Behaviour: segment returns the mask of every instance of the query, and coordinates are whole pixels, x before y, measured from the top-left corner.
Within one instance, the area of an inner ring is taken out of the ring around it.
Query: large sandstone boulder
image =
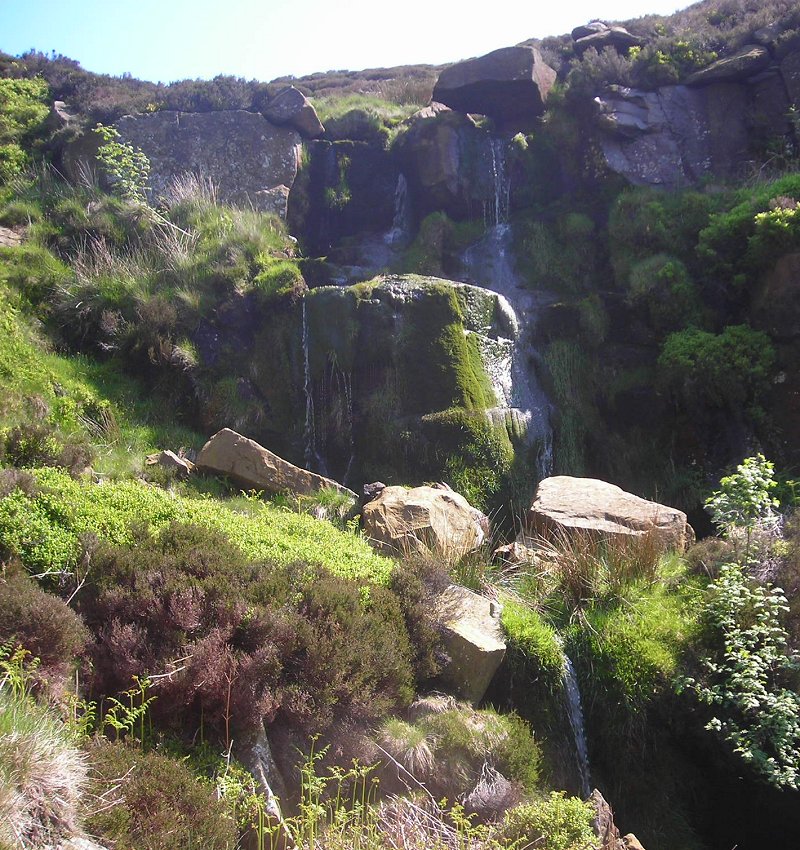
[[[540,483],[526,519],[526,530],[550,537],[555,533],[590,533],[608,537],[636,537],[653,532],[664,547],[682,551],[694,536],[685,513],[676,509],[640,498],[612,484],[597,479],[556,476],[545,479]]]
[[[645,40],[630,33],[624,28],[619,26],[598,26],[599,22],[594,22],[595,29],[575,39],[574,48],[580,57],[589,49],[594,48],[599,54],[609,47],[621,54],[626,54],[631,47],[639,47],[645,44]],[[574,39],[576,31],[581,32],[580,27],[572,33]]]
[[[271,124],[262,115],[241,110],[188,113],[165,111],[123,117],[114,125],[119,132],[121,141],[139,148],[147,155],[151,165],[149,187],[154,197],[163,196],[175,178],[188,172],[201,174],[215,185],[220,201],[263,209],[266,203],[274,207],[274,198],[267,193],[277,187],[291,187],[297,174],[302,141],[296,130]],[[95,156],[99,141],[94,133],[87,132],[66,147],[63,159],[68,175],[74,179],[85,169],[96,170]],[[279,213],[285,216],[285,203]]]
[[[449,559],[457,559],[480,546],[488,533],[488,520],[482,513],[470,505],[464,497],[450,489],[422,486],[410,489],[400,486],[391,486],[384,489],[371,501],[365,505],[362,514],[362,526],[365,535],[377,549],[391,553],[434,553]]]
[[[268,103],[263,113],[267,120],[278,126],[287,125],[295,129],[306,138],[312,139],[317,138],[324,133],[324,128],[312,104],[301,91],[293,86],[288,86],[277,93],[273,99]]]
[[[354,503],[357,499],[356,494],[334,481],[289,463],[255,442],[226,427],[213,436],[203,447],[197,457],[196,465],[200,470],[226,475],[248,489],[262,490],[271,493],[288,492],[300,495],[313,495],[323,488],[331,488],[352,498]]]
[[[481,57],[457,63],[442,71],[433,92],[433,99],[461,112],[483,114],[494,118],[502,125],[521,128],[530,124],[532,120],[543,113],[548,95],[556,79],[556,71],[544,62],[538,50],[532,47],[518,46],[499,49]]]
[[[458,585],[449,585],[437,600],[435,611],[442,633],[443,647],[451,660],[439,677],[443,684],[457,696],[476,704],[482,699],[505,654],[506,646],[500,622],[500,607],[492,601]]]

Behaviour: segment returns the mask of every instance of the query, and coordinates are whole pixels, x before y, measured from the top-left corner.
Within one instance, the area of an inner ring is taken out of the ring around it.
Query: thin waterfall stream
[[[562,678],[567,705],[568,716],[574,739],[576,756],[582,796],[586,799],[591,793],[591,787],[590,770],[587,739],[579,686],[575,670],[571,660],[565,652]]]

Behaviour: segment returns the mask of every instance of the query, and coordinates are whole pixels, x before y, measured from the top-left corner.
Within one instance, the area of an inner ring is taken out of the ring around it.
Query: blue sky
[[[652,13],[668,13],[692,4],[678,0],[571,0],[559,3],[538,3],[534,0],[402,0],[390,4],[364,0],[145,0],[0,0],[0,50],[15,56],[33,47],[46,52],[53,50],[77,60],[89,70],[117,75],[128,72],[139,78],[165,82],[186,78],[210,78],[220,73],[263,80],[291,74],[296,76],[335,69],[359,69],[421,63],[440,64],[474,56],[530,38],[563,33],[593,17],[620,20]]]

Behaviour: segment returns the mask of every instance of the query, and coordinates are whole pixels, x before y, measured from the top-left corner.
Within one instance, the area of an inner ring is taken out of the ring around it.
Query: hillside
[[[673,16],[579,23],[572,33],[518,44],[452,65],[340,71],[262,82],[223,76],[163,85],[90,73],[65,56],[0,57],[0,850],[282,847],[597,850],[753,850],[800,840],[800,544],[796,481],[800,452],[800,277],[800,11],[784,0],[704,0]]]

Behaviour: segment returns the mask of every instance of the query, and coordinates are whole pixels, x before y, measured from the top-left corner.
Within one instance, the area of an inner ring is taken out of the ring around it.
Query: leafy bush
[[[695,286],[685,266],[679,259],[661,253],[638,262],[631,268],[629,282],[629,299],[634,308],[644,309],[651,325],[659,334],[680,329],[691,323],[698,323],[702,316],[702,306]]]
[[[524,846],[534,846],[549,850],[589,850],[595,846],[596,838],[592,826],[595,813],[593,805],[576,797],[566,797],[564,792],[552,792],[548,798],[516,806],[507,812],[499,829],[499,835],[502,841],[516,846],[515,842]]]
[[[31,160],[25,148],[33,136],[40,128],[49,111],[46,103],[49,93],[46,82],[42,78],[24,79],[14,79],[5,77],[0,79],[0,184],[22,173]]]
[[[665,340],[658,361],[659,378],[665,388],[672,391],[681,403],[691,408],[701,399],[703,403],[731,409],[754,408],[767,392],[771,373],[776,359],[775,349],[767,334],[744,325],[727,326],[719,335],[692,327],[671,334]]]
[[[91,832],[120,850],[171,850],[177,846],[199,850],[232,850],[237,844],[237,834],[234,822],[212,786],[198,781],[185,765],[157,752],[145,752],[120,744],[113,744],[96,740],[88,751],[92,766],[91,793],[93,799],[102,798],[106,804],[89,810],[85,824]]]
[[[728,564],[721,567],[719,578],[709,586],[703,615],[714,632],[716,650],[713,655],[702,659],[705,672],[700,680],[689,678],[684,682],[702,701],[712,707],[714,715],[706,725],[706,729],[718,735],[731,749],[761,780],[780,788],[800,789],[800,694],[786,686],[786,674],[797,669],[797,665],[787,655],[787,634],[780,622],[782,612],[788,611],[786,599],[781,589],[758,585],[747,579],[740,565]]]

